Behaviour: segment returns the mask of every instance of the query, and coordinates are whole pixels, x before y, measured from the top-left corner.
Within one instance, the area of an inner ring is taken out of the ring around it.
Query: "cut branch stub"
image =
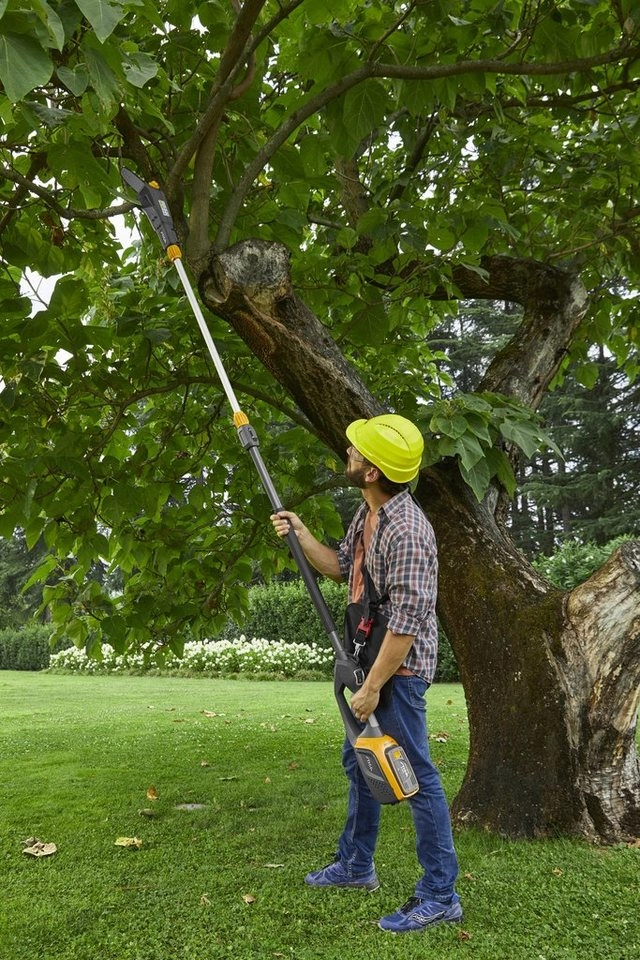
[[[231,325],[265,366],[294,399],[313,425],[319,437],[335,451],[345,446],[344,429],[352,419],[380,414],[382,409],[355,371],[344,358],[325,328],[294,292],[291,284],[288,250],[280,244],[257,240],[246,240],[212,258],[200,277],[199,288],[203,302]],[[332,396],[331,405],[325,403],[329,384]]]

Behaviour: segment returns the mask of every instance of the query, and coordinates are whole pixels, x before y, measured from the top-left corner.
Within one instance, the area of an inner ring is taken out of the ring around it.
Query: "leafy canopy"
[[[236,584],[277,565],[273,543],[265,533],[268,504],[241,453],[191,315],[145,226],[143,243],[122,236],[134,223],[119,175],[120,162],[164,185],[196,279],[208,253],[250,236],[282,242],[290,249],[294,285],[385,403],[423,420],[432,456],[457,456],[467,480],[480,497],[493,475],[509,488],[513,480],[495,439],[539,447],[540,427],[499,397],[439,399],[439,356],[425,341],[458,292],[451,276],[454,261],[483,274],[483,256],[506,255],[580,269],[593,305],[575,348],[587,366],[589,343],[601,341],[630,373],[637,370],[638,322],[634,286],[638,257],[636,200],[640,9],[633,2],[470,0],[454,10],[446,3],[331,0],[165,2],[97,0],[0,0],[0,223],[1,535],[22,527],[31,546],[43,538],[50,551],[44,600],[55,601],[55,621],[81,644],[96,645],[102,632],[114,646],[180,644],[186,624],[205,630],[245,602]],[[214,317],[211,328],[289,504],[334,482],[335,457],[315,443],[295,409],[249,352]],[[340,527],[324,493],[308,507],[307,519],[335,535]],[[124,575],[123,592],[112,592],[91,573],[97,562]],[[56,281],[52,296],[33,308],[34,275]]]

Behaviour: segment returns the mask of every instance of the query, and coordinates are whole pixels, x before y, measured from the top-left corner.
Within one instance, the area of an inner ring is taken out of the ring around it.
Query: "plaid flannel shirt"
[[[407,490],[393,497],[379,509],[378,520],[365,560],[367,568],[380,595],[388,593],[388,600],[380,609],[388,619],[388,628],[395,633],[414,636],[415,640],[403,664],[409,670],[431,683],[435,672],[437,657],[437,624],[435,610],[437,591],[437,550],[433,529],[422,510]],[[349,595],[352,595],[356,547],[363,535],[365,519],[370,509],[365,501],[357,511],[344,538],[338,546],[338,560],[342,577],[349,582]]]

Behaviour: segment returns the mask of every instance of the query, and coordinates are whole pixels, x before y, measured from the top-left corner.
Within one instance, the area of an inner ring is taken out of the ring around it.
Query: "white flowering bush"
[[[154,661],[145,660],[141,653],[118,655],[108,644],[103,644],[101,659],[88,658],[84,651],[73,647],[51,655],[49,670],[56,672],[94,674],[117,673],[121,674],[150,672],[159,670],[176,675],[228,676],[233,675],[256,676],[268,678],[290,678],[298,676],[320,676],[327,677],[331,675],[334,657],[332,650],[313,643],[305,644],[254,638],[249,640],[242,634],[236,641],[227,640],[190,642],[185,643],[183,656],[167,655],[161,667]]]

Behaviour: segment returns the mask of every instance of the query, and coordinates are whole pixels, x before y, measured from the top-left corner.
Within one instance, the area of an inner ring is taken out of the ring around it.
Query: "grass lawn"
[[[342,729],[329,683],[268,682],[69,676],[0,671],[0,960],[264,960],[345,960],[359,957],[386,960],[432,957],[441,960],[636,960],[640,957],[639,848],[600,848],[573,841],[511,842],[470,830],[456,836],[461,872],[458,887],[465,911],[464,923],[397,937],[377,929],[378,917],[397,908],[411,893],[417,874],[409,807],[405,803],[384,810],[376,864],[382,885],[378,892],[314,890],[303,885],[304,873],[331,860],[342,822],[347,788],[339,763]],[[432,749],[449,796],[453,797],[464,772],[467,743],[464,697],[459,685],[437,685],[428,694]],[[57,844],[56,855],[37,860],[21,853],[28,836]],[[115,845],[121,837],[137,837],[144,843],[138,851]]]

